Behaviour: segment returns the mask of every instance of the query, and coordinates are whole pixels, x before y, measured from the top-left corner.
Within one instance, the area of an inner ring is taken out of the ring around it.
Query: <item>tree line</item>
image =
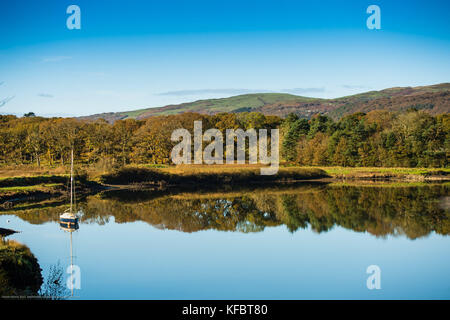
[[[445,114],[434,116],[422,111],[412,109],[402,113],[396,113],[383,110],[377,110],[367,113],[357,113],[346,116],[335,122],[327,116],[319,115],[310,120],[301,119],[291,113],[281,124],[285,132],[282,143],[282,156],[288,161],[292,161],[302,165],[364,166],[385,167],[447,167],[450,153],[450,114]]]
[[[267,116],[257,112],[227,113],[208,115],[192,113],[164,116],[156,116],[143,120],[128,119],[115,121],[112,125],[102,119],[91,121],[72,118],[44,118],[31,115],[20,117],[10,115],[0,116],[0,164],[29,164],[54,166],[67,164],[70,158],[70,150],[74,149],[76,161],[89,165],[103,163],[118,165],[147,163],[160,164],[169,164],[171,151],[176,142],[170,140],[172,132],[179,128],[187,128],[192,134],[194,121],[201,120],[203,124],[203,130],[217,128],[225,134],[225,129],[280,129],[281,160],[303,165],[371,166],[402,167],[447,167],[450,148],[450,114],[433,116],[423,111],[411,110],[401,113],[377,110],[366,113],[357,113],[346,116],[336,121],[324,115],[318,115],[309,120],[290,114],[285,119],[275,116]]]
[[[250,113],[232,114],[224,113],[211,116],[193,113],[184,113],[179,115],[159,116],[152,117],[145,120],[126,119],[116,121],[111,124],[102,119],[94,121],[81,120],[73,118],[45,118],[28,115],[20,118],[10,115],[0,117],[0,163],[9,164],[63,165],[70,161],[70,153],[73,148],[76,161],[87,164],[95,164],[101,162],[107,162],[119,165],[144,163],[161,164],[169,164],[172,149],[178,142],[171,141],[171,135],[174,130],[181,128],[188,129],[193,135],[194,121],[202,121],[204,130],[216,128],[223,132],[227,129],[236,129],[241,128],[245,130],[252,128],[258,129],[263,128],[269,129],[276,128],[281,124],[281,118],[273,116],[265,116],[259,113]]]

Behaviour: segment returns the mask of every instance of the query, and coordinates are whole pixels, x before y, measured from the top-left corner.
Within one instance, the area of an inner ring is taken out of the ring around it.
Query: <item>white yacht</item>
[[[63,214],[60,215],[60,226],[63,230],[71,232],[77,230],[78,228],[78,219],[77,215],[73,213],[74,193],[74,188],[73,165],[73,150],[72,148],[71,157],[71,163],[70,186],[70,209],[66,210]]]

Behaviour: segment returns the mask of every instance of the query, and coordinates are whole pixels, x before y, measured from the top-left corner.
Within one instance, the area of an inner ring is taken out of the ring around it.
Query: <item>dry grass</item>
[[[334,167],[290,166],[280,166],[278,175],[282,176],[292,174],[298,174],[303,173],[308,174],[312,172],[317,173],[322,170],[329,176],[334,178],[361,179],[390,179],[388,178],[416,181],[424,181],[428,179],[432,180],[435,177],[447,177],[450,173],[450,168],[396,168],[374,167]],[[218,174],[223,174],[244,173],[250,171],[258,172],[262,165],[231,165],[226,164],[222,165],[182,165],[158,169],[166,173],[186,176],[187,175]]]
[[[450,168],[404,168],[396,167],[392,168],[380,167],[320,167],[329,175],[334,178],[343,179],[358,179],[362,180],[366,179],[386,179],[397,180],[412,181],[447,180],[450,173]]]
[[[327,177],[326,173],[322,170],[318,168],[303,168],[297,167],[279,168],[278,174],[272,175],[261,175],[260,166],[253,165],[182,165],[164,168],[155,168],[151,169],[143,167],[125,167],[112,173],[103,175],[101,178],[102,183],[122,185],[131,184],[162,184],[176,185],[199,184],[245,184],[255,182],[296,181],[323,178]]]
[[[366,173],[372,173],[389,174],[396,175],[394,174],[405,175],[425,175],[429,174],[450,173],[450,168],[412,168],[394,167],[390,168],[386,167],[319,167],[328,173],[333,176],[340,175],[354,175]],[[306,168],[312,168],[311,166]]]
[[[183,175],[187,175],[211,173],[232,173],[250,171],[254,171],[258,170],[263,167],[267,167],[260,164],[234,164],[212,165],[197,165],[194,164],[190,165],[185,165],[169,166],[162,168],[157,169],[167,173],[174,174]]]
[[[53,168],[41,167],[26,165],[18,165],[16,166],[8,166],[0,167],[0,178],[21,177],[45,176],[56,175],[62,175],[67,174],[68,171],[66,167],[57,167]]]
[[[277,176],[281,179],[288,179],[292,177],[304,179],[329,176],[334,178],[345,179],[375,179],[392,178],[408,180],[423,180],[424,178],[436,176],[445,176],[450,174],[450,168],[401,168],[367,167],[311,167],[289,166],[281,164]],[[242,164],[204,165],[180,165],[176,166],[162,165],[140,164],[132,167],[151,171],[158,176],[169,175],[173,177],[193,178],[202,176],[210,178],[214,176],[217,178],[221,176],[227,179],[231,177],[237,177],[251,179],[252,176],[260,175],[260,168],[265,166],[260,164]],[[0,187],[24,186],[31,185],[27,183],[6,183],[5,179],[17,178],[16,181],[26,181],[26,177],[37,179],[33,184],[50,183],[55,182],[49,177],[67,176],[69,168],[64,166],[50,168],[46,167],[39,167],[31,165],[6,166],[0,167]],[[111,171],[103,170],[90,166],[77,166],[79,173],[84,172],[88,180],[100,181],[106,175],[111,175]],[[124,168],[131,168],[130,165]]]

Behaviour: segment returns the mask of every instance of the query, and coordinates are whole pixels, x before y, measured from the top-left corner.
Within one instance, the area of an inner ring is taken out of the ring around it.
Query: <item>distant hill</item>
[[[304,118],[309,118],[318,113],[326,114],[337,120],[344,115],[359,112],[367,112],[377,109],[386,109],[392,111],[400,111],[412,108],[421,109],[433,114],[446,113],[450,112],[450,83],[444,83],[435,85],[416,87],[398,87],[386,89],[379,91],[374,91],[333,99],[324,99],[303,97],[289,94],[273,93],[263,93],[239,95],[227,98],[203,100],[155,108],[149,108],[125,112],[97,114],[80,118],[93,120],[102,118],[109,122],[129,118],[144,119],[152,116],[176,114],[187,112],[194,112],[206,114],[214,114],[222,112],[259,112],[269,115],[275,115],[283,117],[290,113],[295,113]]]

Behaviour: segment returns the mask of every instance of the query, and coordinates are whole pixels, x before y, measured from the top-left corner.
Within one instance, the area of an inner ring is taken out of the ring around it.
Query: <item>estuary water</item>
[[[382,183],[348,184],[307,183],[273,187],[220,188],[216,190],[172,191],[110,191],[86,197],[77,204],[80,216],[79,229],[72,233],[59,229],[58,217],[68,205],[60,202],[24,203],[0,212],[0,227],[21,231],[7,238],[27,246],[38,260],[45,281],[52,270],[61,269],[65,283],[71,258],[80,271],[80,286],[69,299],[450,299],[450,215],[449,184],[392,184]],[[373,264],[379,267],[380,289],[369,289],[367,268]],[[72,255],[69,247],[72,236]]]

